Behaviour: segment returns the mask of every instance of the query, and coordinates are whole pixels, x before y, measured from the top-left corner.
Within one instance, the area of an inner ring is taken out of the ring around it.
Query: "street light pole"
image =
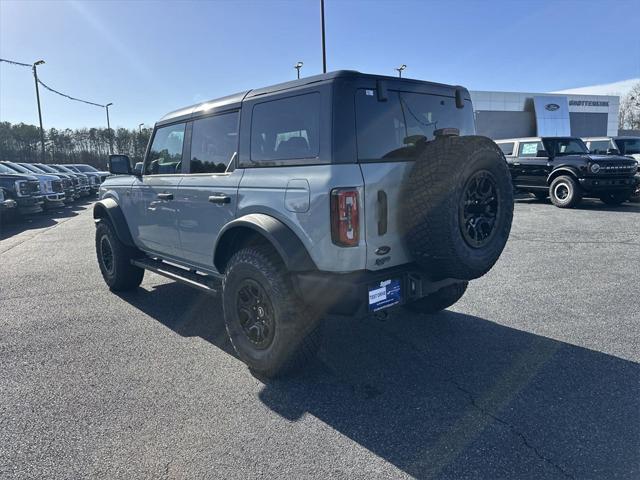
[[[397,69],[399,76],[399,78],[402,78],[402,71],[403,71],[407,68],[405,64],[403,64],[399,67],[395,68],[396,71]]]
[[[113,155],[113,151],[112,138],[110,125],[109,112],[109,106],[113,105],[113,103],[109,103],[105,105],[107,121],[108,130],[109,144],[109,153]]]
[[[139,126],[139,133],[141,133],[141,129],[144,124],[145,123],[141,123],[137,126]]]
[[[33,70],[35,85],[37,101],[38,112],[39,118],[40,134],[41,146],[41,162],[46,164],[45,147],[45,143],[41,109],[39,91],[39,86],[37,74],[37,66],[45,63],[45,60],[37,60],[33,65]]]
[[[297,78],[300,79],[300,70],[302,67],[304,62],[300,61],[293,67],[297,70]]]
[[[321,20],[322,42],[322,46],[323,68],[323,73],[327,73],[326,61],[326,57],[325,34],[325,25],[324,4],[324,0],[320,0],[321,6]]]

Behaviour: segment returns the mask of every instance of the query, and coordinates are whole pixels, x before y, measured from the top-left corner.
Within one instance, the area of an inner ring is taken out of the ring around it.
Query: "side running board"
[[[136,266],[153,272],[173,280],[198,289],[206,293],[215,295],[221,292],[221,277],[215,277],[208,275],[201,274],[158,260],[150,258],[142,258],[138,259],[132,259],[131,263]]]

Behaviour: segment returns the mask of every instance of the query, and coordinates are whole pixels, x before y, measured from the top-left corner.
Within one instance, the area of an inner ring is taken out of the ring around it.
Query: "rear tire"
[[[582,200],[582,194],[580,188],[577,182],[573,177],[566,175],[561,175],[555,178],[554,178],[549,187],[549,195],[552,203],[559,208],[573,208]]]
[[[625,202],[630,199],[633,193],[632,191],[624,191],[622,192],[617,192],[604,194],[599,197],[602,202],[608,205],[619,205]]]
[[[406,309],[416,313],[431,314],[439,312],[455,304],[464,294],[468,286],[468,282],[463,282],[444,287],[436,292],[414,302],[405,305]]]
[[[115,292],[136,289],[141,283],[144,276],[144,269],[135,266],[131,264],[131,260],[138,255],[138,251],[123,244],[117,236],[110,222],[103,219],[97,225],[95,238],[97,259],[104,280],[111,290]]]
[[[223,284],[223,305],[226,328],[231,342],[240,359],[254,372],[260,376],[271,378],[284,375],[300,369],[311,361],[315,357],[320,345],[321,335],[319,316],[303,303],[295,293],[286,268],[279,256],[272,248],[266,246],[245,247],[234,254],[227,264]]]

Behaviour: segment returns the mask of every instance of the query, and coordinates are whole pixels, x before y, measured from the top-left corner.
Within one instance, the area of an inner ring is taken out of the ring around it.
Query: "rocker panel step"
[[[213,295],[218,294],[221,290],[221,278],[218,278],[193,272],[180,267],[169,264],[160,260],[156,260],[151,258],[131,259],[131,263],[136,266],[150,271],[166,277],[173,280],[187,285]]]

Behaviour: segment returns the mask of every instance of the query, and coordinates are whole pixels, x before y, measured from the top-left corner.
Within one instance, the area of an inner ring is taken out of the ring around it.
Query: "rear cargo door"
[[[356,90],[356,121],[358,158],[364,181],[364,193],[365,231],[367,248],[366,268],[370,270],[382,269],[412,261],[404,245],[402,229],[400,223],[400,213],[404,207],[402,195],[402,187],[421,151],[421,145],[433,139],[435,130],[443,128],[458,128],[462,136],[475,133],[471,102],[467,99],[463,108],[456,108],[455,91],[452,86],[450,96],[439,94],[431,94],[417,91],[390,90],[379,96],[375,90],[365,88]],[[442,93],[441,87],[437,90]]]

